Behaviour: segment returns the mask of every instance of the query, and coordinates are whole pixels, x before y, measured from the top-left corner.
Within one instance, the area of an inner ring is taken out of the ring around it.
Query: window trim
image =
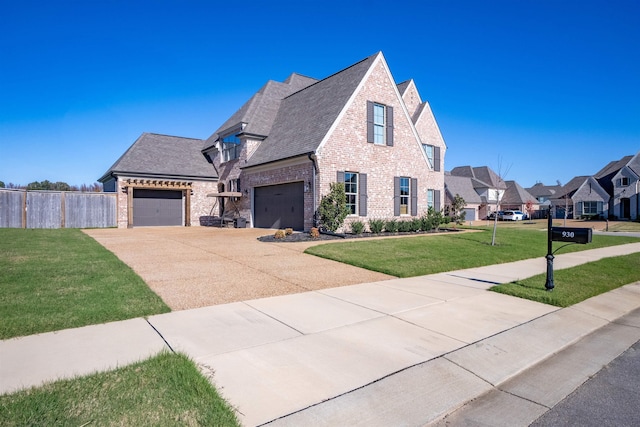
[[[220,139],[221,163],[227,162],[238,159],[240,157],[240,153],[241,141],[236,132],[233,132],[226,135]],[[224,141],[229,138],[233,138],[234,140]]]
[[[360,197],[359,188],[359,173],[349,171],[345,171],[344,175],[345,195],[347,199],[347,207],[353,207],[349,216],[358,216],[359,210],[359,201]],[[355,186],[355,192],[347,191],[347,185],[351,186]],[[348,182],[348,176],[355,176],[355,182]],[[355,203],[350,203],[348,199],[352,197]]]
[[[367,128],[366,130],[367,134],[366,138],[368,143],[372,143],[377,146],[394,146],[394,128],[393,107],[378,102],[366,101]],[[377,106],[383,108],[383,123],[376,122],[375,107]],[[383,127],[382,134],[383,142],[376,142],[374,136],[379,126]]]

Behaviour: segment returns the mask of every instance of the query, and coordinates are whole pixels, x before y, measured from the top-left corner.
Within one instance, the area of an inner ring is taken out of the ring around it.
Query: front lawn
[[[551,292],[545,289],[546,273],[522,280],[492,287],[492,291],[553,305],[561,307],[567,307],[592,297],[640,280],[640,253],[635,253],[623,256],[607,258],[570,268],[554,271],[554,288]]]
[[[473,231],[448,233],[444,234],[333,243],[310,247],[305,252],[311,254],[398,277],[410,277],[509,262],[538,257],[544,258],[547,251],[547,232],[537,229],[501,228],[497,231],[496,246],[491,246],[492,227],[477,227]],[[594,234],[592,243],[585,245],[569,245],[557,253],[566,253],[640,241],[638,238],[619,236],[607,236]],[[554,242],[554,250],[564,243]]]
[[[0,229],[0,310],[0,340],[8,338],[169,312],[169,308],[144,282],[135,272],[93,239],[77,229],[6,229]]]
[[[171,353],[163,353],[150,359],[112,371],[70,380],[57,381],[40,387],[0,396],[0,425],[5,426],[194,426],[239,426],[238,422],[232,409],[219,395],[207,379],[201,375],[195,364],[185,356]]]

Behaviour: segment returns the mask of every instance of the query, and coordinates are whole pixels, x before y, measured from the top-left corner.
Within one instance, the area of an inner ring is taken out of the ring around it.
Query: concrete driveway
[[[317,242],[283,243],[268,243],[257,241],[258,237],[271,234],[273,230],[200,227],[147,227],[128,229],[89,229],[84,231],[126,263],[157,293],[172,310],[181,310],[348,285],[386,280],[394,277],[305,254],[304,250]]]

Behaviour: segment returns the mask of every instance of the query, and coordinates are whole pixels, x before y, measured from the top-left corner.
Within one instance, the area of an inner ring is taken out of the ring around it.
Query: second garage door
[[[164,190],[135,189],[133,195],[133,226],[164,226],[183,225],[183,214],[182,191]]]
[[[254,191],[254,208],[255,222],[254,226],[258,228],[272,228],[276,229],[287,228],[291,228],[295,230],[304,230],[304,191],[303,182],[290,183],[271,186],[260,187],[256,187]]]

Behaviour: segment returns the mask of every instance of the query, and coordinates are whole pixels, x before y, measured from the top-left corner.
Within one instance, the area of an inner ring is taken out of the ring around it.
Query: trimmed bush
[[[351,224],[351,229],[352,233],[358,235],[363,233],[365,226],[363,222],[359,221],[353,221]]]
[[[285,236],[285,231],[280,229],[275,232],[274,237],[276,239],[283,239]]]
[[[320,236],[320,234],[318,228],[314,227],[315,228],[311,228],[309,233],[311,238],[319,238]]]
[[[385,222],[384,220],[378,219],[370,219],[369,222],[369,228],[371,232],[372,233],[377,234],[381,233],[384,228]]]
[[[387,220],[384,227],[385,231],[389,232],[390,233],[394,233],[398,232],[398,226],[399,228],[398,221],[395,219],[389,219],[391,220]]]
[[[293,229],[291,228],[286,228],[285,231],[285,235],[287,235],[288,236],[293,234]]]
[[[410,232],[412,231],[412,227],[411,220],[406,220],[404,221],[399,221],[397,227],[398,231],[401,232]]]

